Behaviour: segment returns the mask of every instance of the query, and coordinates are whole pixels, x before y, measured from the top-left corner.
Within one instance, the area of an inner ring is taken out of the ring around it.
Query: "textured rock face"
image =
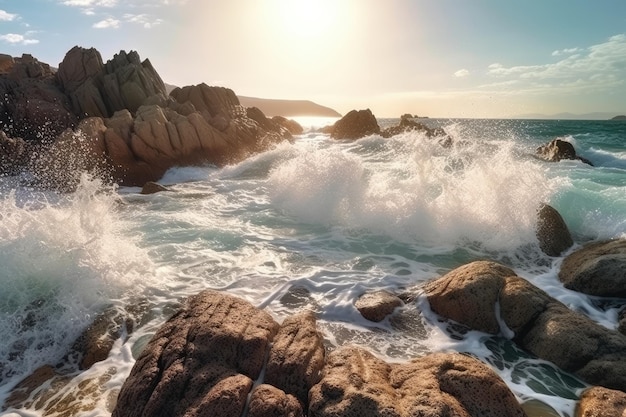
[[[20,138],[9,138],[4,132],[0,131],[0,175],[15,175],[25,168],[30,159],[29,144]]]
[[[395,308],[399,307],[404,304],[401,299],[387,291],[383,290],[364,294],[357,299],[355,306],[359,311],[363,317],[371,321],[379,322],[385,319],[388,315],[392,314]]]
[[[566,288],[592,295],[612,297],[626,297],[626,239],[594,243],[586,246],[567,256],[564,260],[559,273],[559,278],[564,284]]]
[[[543,159],[552,162],[557,162],[563,160],[579,160],[589,165],[593,165],[590,161],[577,155],[574,146],[570,143],[560,139],[556,139],[536,149],[536,155]]]
[[[134,50],[127,54],[124,50],[115,55],[113,59],[104,64],[99,52],[93,48],[87,49],[76,46],[67,53],[63,61],[59,66],[58,77],[60,83],[71,100],[74,113],[80,117],[111,117],[115,111],[126,109],[133,113],[141,106],[148,97],[160,94],[166,96],[165,85],[148,60],[141,62],[138,54]]]
[[[335,124],[330,137],[337,139],[358,139],[370,135],[380,133],[380,128],[375,117],[369,108],[365,110],[352,110],[338,121]]]
[[[575,413],[575,417],[626,417],[626,393],[619,391],[611,390],[600,387],[593,387],[584,391],[577,406]]]
[[[241,415],[254,379],[258,378],[272,339],[278,330],[278,325],[268,314],[258,310],[243,300],[217,292],[205,291],[189,299],[186,307],[175,315],[160,329],[141,354],[122,388],[113,416],[160,416]]]
[[[460,354],[432,354],[405,364],[388,364],[360,348],[346,347],[330,353],[322,381],[311,390],[309,417],[352,416],[369,417],[388,416],[392,417],[417,416],[526,416],[516,399],[496,373],[477,360]]]
[[[550,361],[565,370],[574,373],[587,382],[615,389],[626,390],[626,337],[622,334],[599,325],[585,316],[570,310],[564,305],[503,266],[488,262],[475,262],[456,269],[444,276],[427,284],[425,290],[432,309],[437,313],[474,329],[494,334],[513,332],[512,339],[523,348],[539,357]],[[499,303],[500,317],[496,317],[496,303]],[[502,329],[498,323],[504,323],[507,329]]]
[[[546,204],[542,204],[537,215],[537,228],[536,233],[541,250],[549,256],[558,256],[564,251],[573,245],[573,240],[569,231],[562,217],[556,209]]]

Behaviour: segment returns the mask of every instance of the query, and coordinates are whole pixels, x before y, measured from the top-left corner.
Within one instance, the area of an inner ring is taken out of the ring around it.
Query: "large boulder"
[[[362,294],[355,302],[355,306],[362,316],[368,320],[376,322],[380,322],[393,313],[396,308],[401,306],[404,304],[401,299],[388,291],[382,290],[371,292]]]
[[[578,160],[589,165],[593,165],[590,161],[582,157],[578,156],[574,147],[571,143],[560,139],[555,139],[550,142],[537,148],[536,155],[540,158],[552,162],[558,162],[562,160]]]
[[[587,245],[567,256],[562,263],[559,273],[559,278],[566,288],[591,295],[611,297],[626,297],[626,238],[617,240],[598,242]]]
[[[310,391],[309,417],[325,417],[348,416],[373,417],[383,416],[394,417],[425,416],[455,417],[486,416],[526,416],[515,397],[496,373],[476,359],[460,354],[432,354],[404,364],[388,364],[363,349],[352,347],[345,347],[332,352],[329,356],[322,381]]]
[[[332,130],[331,137],[337,139],[356,139],[375,134],[380,134],[380,128],[375,117],[369,108],[365,110],[352,110],[336,122]]]
[[[626,390],[626,338],[623,334],[603,327],[582,314],[572,311],[540,289],[514,274],[512,270],[492,262],[478,261],[458,268],[440,278],[425,284],[424,291],[434,312],[473,329],[512,338],[521,347],[539,357],[552,362],[566,371],[574,373],[587,382],[613,389]]]
[[[539,209],[537,215],[537,222],[536,235],[538,239],[541,250],[546,254],[550,256],[558,256],[573,245],[573,240],[565,222],[559,212],[551,206],[546,204],[542,204]]]
[[[163,325],[142,352],[120,392],[113,416],[159,416],[224,415],[240,416],[243,411],[254,380],[258,378],[270,348],[270,343],[280,326],[266,313],[255,308],[250,304],[240,299],[223,293],[205,291],[187,300],[187,305]]]
[[[451,140],[443,128],[430,128],[421,123],[415,121],[408,115],[402,115],[402,116],[398,125],[390,127],[382,131],[381,136],[388,138],[397,135],[408,132],[414,131],[422,133],[428,137],[432,137],[436,136],[441,137],[445,137]]]
[[[30,159],[30,144],[21,138],[13,138],[9,137],[2,131],[0,131],[0,175],[15,175],[22,171],[27,165]]]

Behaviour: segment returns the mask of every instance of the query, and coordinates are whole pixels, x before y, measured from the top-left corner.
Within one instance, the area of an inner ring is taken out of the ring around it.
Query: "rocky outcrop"
[[[0,125],[8,137],[15,138],[21,138],[28,142],[45,142],[53,140],[59,133],[77,122],[77,118],[73,113],[68,98],[61,89],[56,76],[48,64],[42,63],[30,55],[25,54],[20,58],[3,59],[3,69],[0,73]]]
[[[264,416],[266,412],[298,416],[308,401],[308,391],[319,379],[324,360],[324,348],[312,314],[306,313],[289,318],[280,326],[266,313],[240,299],[223,293],[205,291],[189,299],[185,308],[173,316],[157,333],[142,352],[121,391],[113,416],[151,416],[242,415],[246,405],[246,399],[265,366],[265,385],[259,386],[251,395],[250,415]]]
[[[145,194],[143,195],[158,193],[158,192],[171,191],[171,190],[164,186],[158,183],[154,182],[147,182],[142,188],[140,194]]]
[[[626,416],[626,393],[620,391],[612,390],[600,387],[593,387],[584,391],[576,408],[575,413],[575,417],[622,417]]]
[[[574,373],[589,383],[615,389],[626,390],[626,337],[622,334],[603,327],[581,314],[572,311],[543,291],[521,278],[508,268],[492,262],[479,261],[457,268],[444,276],[426,284],[424,290],[433,311],[470,328],[493,334],[500,334],[512,339],[524,349],[543,359],[550,361],[566,371]]]
[[[275,116],[270,119],[276,124],[285,128],[293,135],[301,135],[304,131],[303,127],[299,123],[294,120],[286,118],[282,116]]]
[[[537,215],[537,222],[536,235],[538,239],[541,250],[546,254],[550,256],[558,256],[573,245],[573,240],[565,222],[559,212],[552,207],[546,204],[542,204],[539,209]]]
[[[6,137],[0,138],[2,165],[1,170],[10,173],[21,170],[28,160],[27,167],[44,186],[72,189],[81,173],[87,171],[123,185],[139,185],[159,179],[167,169],[176,166],[237,162],[253,153],[266,150],[275,143],[292,138],[288,128],[269,119],[257,108],[246,112],[233,91],[222,87],[210,87],[205,84],[176,88],[167,98],[165,85],[148,60],[141,61],[137,53],[122,51],[104,64],[97,50],[75,47],[67,53],[56,74],[45,64],[41,64],[29,56],[1,60],[3,71],[0,75],[0,91],[5,99],[0,104],[0,117]],[[26,158],[18,138],[40,144],[36,152],[28,152]]]
[[[355,306],[362,316],[368,320],[376,322],[379,322],[383,320],[392,313],[398,307],[403,306],[403,301],[392,293],[384,290],[377,291],[363,294],[355,301]]]
[[[592,166],[594,165],[588,160],[582,157],[578,156],[573,145],[569,142],[559,139],[554,139],[554,140],[536,149],[536,153],[539,158],[552,162],[557,162],[563,160],[578,160]]]
[[[352,110],[335,123],[330,136],[335,139],[356,139],[375,134],[380,134],[380,128],[375,117],[369,108],[365,110]]]
[[[559,278],[566,288],[583,293],[597,296],[616,297],[626,297],[626,239],[608,241],[592,243],[572,253],[564,259],[559,272]]]
[[[420,132],[424,134],[428,137],[448,137],[447,133],[441,128],[437,128],[433,129],[428,127],[421,123],[414,121],[409,117],[405,117],[408,115],[403,115],[400,120],[399,124],[397,126],[393,126],[386,129],[381,132],[382,136],[387,138],[404,133],[413,131]]]
[[[30,160],[30,154],[31,152],[29,143],[20,138],[9,138],[4,132],[0,131],[0,175],[15,175],[22,171],[27,165]]]
[[[117,111],[126,109],[133,113],[144,103],[147,98],[156,95],[166,96],[166,90],[163,82],[148,60],[141,61],[137,52],[133,51],[129,53],[122,51],[115,55],[113,59],[104,64],[99,52],[93,48],[87,49],[76,46],[67,53],[64,59],[59,65],[57,76],[61,85],[71,100],[74,113],[80,117],[99,117],[106,118],[110,117]]]
[[[483,416],[526,416],[517,400],[497,374],[478,360],[459,354],[432,354],[404,364],[388,364],[362,349],[354,347],[345,347],[330,353],[322,381],[311,389],[309,417],[355,416],[364,417],[388,416],[393,417],[426,416],[456,417]]]

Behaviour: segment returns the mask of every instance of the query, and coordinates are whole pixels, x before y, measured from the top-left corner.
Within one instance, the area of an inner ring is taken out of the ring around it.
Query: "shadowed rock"
[[[358,139],[367,136],[380,133],[380,128],[375,117],[369,108],[365,110],[352,110],[336,122],[332,130],[331,137],[337,139]]]
[[[559,272],[559,278],[566,288],[591,295],[613,297],[626,297],[626,239],[599,242],[590,244],[572,253],[565,258]]]
[[[30,159],[30,147],[28,143],[21,138],[10,138],[2,131],[0,131],[0,175],[15,175],[22,171],[27,165]]]
[[[563,160],[578,160],[592,166],[594,165],[588,160],[582,157],[578,156],[573,145],[569,142],[559,139],[555,139],[544,146],[537,148],[536,153],[538,157],[547,161],[556,162]]]
[[[263,384],[253,390],[250,400],[247,416],[250,417],[302,417],[304,416],[301,404],[293,395],[286,394],[285,392],[271,385]]]
[[[552,362],[566,371],[574,373],[589,383],[622,390],[626,390],[626,337],[620,333],[607,329],[581,314],[572,311],[540,289],[519,277],[506,267],[490,262],[479,261],[457,268],[444,276],[425,285],[424,290],[434,312],[474,329],[493,334],[502,334],[511,338],[523,348],[541,358]],[[499,306],[500,316],[495,316]],[[501,328],[500,323],[507,327]]]
[[[301,135],[304,131],[303,127],[299,123],[294,120],[286,118],[282,116],[275,116],[271,118],[273,122],[285,128],[293,135]]]
[[[187,305],[162,326],[141,354],[121,390],[113,416],[162,416],[241,415],[254,380],[258,378],[272,339],[278,330],[278,325],[267,313],[258,310],[245,301],[226,294],[209,291],[205,291],[187,300]]]
[[[144,195],[157,193],[159,192],[170,191],[168,188],[158,183],[154,182],[147,182],[142,188],[140,194],[144,194]]]
[[[593,387],[584,391],[576,408],[575,417],[622,417],[626,416],[626,393],[620,391],[612,390],[600,387]]]
[[[362,295],[356,300],[355,305],[363,317],[371,321],[379,322],[385,319],[388,315],[392,314],[395,309],[403,304],[402,300],[388,291],[381,290],[370,293],[366,293]]]
[[[311,389],[309,417],[349,416],[372,417],[384,416],[393,417],[426,416],[450,417],[487,416],[526,416],[515,397],[497,374],[479,361],[461,354],[432,354],[404,364],[388,364],[364,350],[354,347],[343,347],[330,354],[322,381]]]
[[[312,312],[306,312],[285,319],[280,328],[274,340],[268,360],[265,375],[265,382],[272,385],[297,398],[305,410],[308,403],[308,393],[312,386],[319,382],[324,364],[325,353],[322,335],[317,331],[315,318]]]
[[[573,240],[569,231],[562,217],[556,209],[546,204],[542,204],[539,209],[537,215],[537,226],[536,235],[538,239],[541,250],[549,256],[558,256],[573,245]]]

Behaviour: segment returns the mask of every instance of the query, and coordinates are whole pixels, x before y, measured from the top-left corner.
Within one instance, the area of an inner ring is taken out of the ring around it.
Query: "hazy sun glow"
[[[331,0],[284,0],[278,2],[277,9],[278,18],[276,23],[282,25],[288,34],[303,37],[318,37],[328,33],[337,23],[338,18],[341,5],[341,1]]]

